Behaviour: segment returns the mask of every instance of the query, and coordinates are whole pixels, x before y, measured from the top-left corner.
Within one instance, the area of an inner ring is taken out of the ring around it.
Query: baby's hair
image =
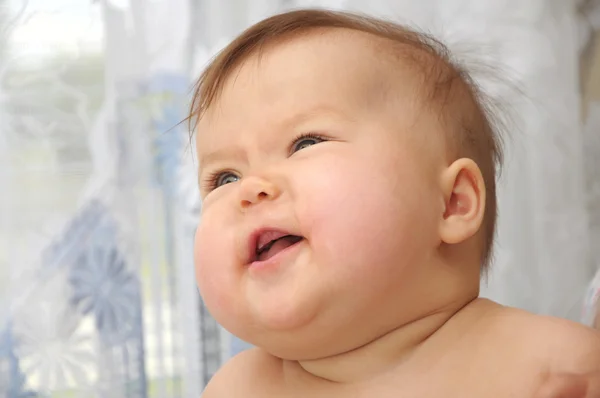
[[[217,100],[226,81],[235,69],[252,55],[260,54],[265,45],[272,44],[317,30],[330,29],[343,29],[361,32],[383,40],[385,48],[375,47],[383,58],[412,67],[420,80],[422,103],[436,112],[448,130],[449,156],[455,160],[464,157],[473,159],[481,170],[486,187],[486,202],[482,236],[481,264],[485,269],[489,262],[493,246],[497,213],[496,186],[496,172],[502,162],[502,148],[498,126],[493,123],[490,104],[466,70],[455,61],[447,47],[441,42],[432,36],[396,23],[354,13],[311,9],[302,9],[275,15],[252,26],[243,32],[217,55],[204,71],[197,82],[190,109],[189,121],[198,121]],[[190,130],[194,131],[197,125],[193,124]]]

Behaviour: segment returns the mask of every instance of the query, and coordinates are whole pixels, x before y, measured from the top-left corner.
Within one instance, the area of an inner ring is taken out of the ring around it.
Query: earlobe
[[[440,223],[440,237],[443,242],[450,244],[454,244],[462,242],[476,234],[482,224],[485,208],[485,186],[481,172],[475,161],[464,158],[454,162],[443,172],[441,182],[444,198],[444,211]]]

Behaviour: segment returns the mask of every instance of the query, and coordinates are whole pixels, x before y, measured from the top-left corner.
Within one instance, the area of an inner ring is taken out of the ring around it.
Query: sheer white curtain
[[[598,243],[600,239],[600,159],[600,106],[600,2],[595,1],[586,3],[586,18],[590,27],[584,31],[583,37],[585,41],[583,61],[583,74],[584,88],[583,92],[585,129],[584,140],[584,155],[586,174],[586,185],[588,189],[588,208],[590,212],[590,220],[592,251],[597,271],[595,277],[586,294],[584,312],[584,322],[600,327],[600,247]]]
[[[40,396],[172,398],[200,396],[201,390],[221,361],[218,328],[209,320],[202,322],[203,311],[194,281],[191,244],[193,229],[189,220],[194,211],[178,183],[187,135],[184,126],[178,126],[188,105],[192,59],[191,24],[194,3],[186,0],[112,0],[83,2],[76,0],[0,1],[0,279],[0,396],[10,398]]]
[[[197,194],[187,189],[185,183],[179,183],[180,175],[189,175],[181,166],[193,167],[183,161],[183,156],[190,153],[185,125],[178,125],[186,116],[190,90],[193,59],[193,21],[200,3],[186,0],[153,1],[145,0],[103,1],[107,71],[105,85],[107,96],[95,137],[97,143],[107,143],[97,151],[95,180],[90,184],[91,192],[112,190],[114,207],[132,222],[130,234],[158,239],[150,242],[150,247],[139,248],[137,252],[145,266],[147,289],[144,303],[146,355],[145,366],[156,397],[198,397],[204,385],[222,362],[218,328],[203,310],[195,283],[192,250],[193,235],[198,213]],[[109,153],[115,157],[107,162],[105,158]],[[114,165],[108,170],[106,164]]]

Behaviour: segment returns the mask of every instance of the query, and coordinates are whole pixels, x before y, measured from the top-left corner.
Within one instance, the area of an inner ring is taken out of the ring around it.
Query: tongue
[[[288,247],[289,247],[298,242],[300,240],[296,237],[290,236],[286,236],[274,242],[269,249],[259,255],[258,258],[259,261],[263,261],[267,260]]]

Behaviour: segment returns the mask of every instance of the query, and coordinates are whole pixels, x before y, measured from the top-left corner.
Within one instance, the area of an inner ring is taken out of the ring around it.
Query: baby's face
[[[372,61],[376,54],[367,43],[367,39],[356,34],[331,32],[297,39],[266,49],[261,58],[251,57],[228,80],[222,94],[199,123],[197,145],[203,201],[202,216],[195,242],[197,280],[204,299],[213,316],[232,333],[281,357],[300,359],[338,353],[386,333],[418,312],[421,282],[428,277],[427,263],[438,244],[437,226],[444,207],[436,177],[443,166],[441,139],[428,140],[436,128],[430,118],[417,118],[416,85],[408,80],[392,83],[389,78],[401,79],[403,73],[389,73],[384,63]]]

